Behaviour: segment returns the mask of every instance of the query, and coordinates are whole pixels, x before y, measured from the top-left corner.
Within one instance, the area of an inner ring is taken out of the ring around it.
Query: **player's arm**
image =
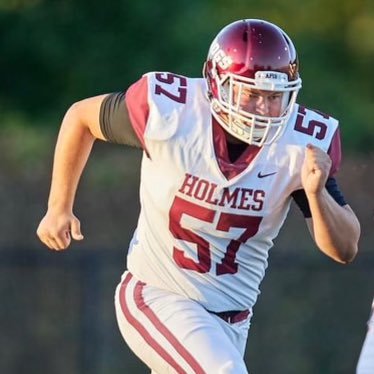
[[[54,157],[52,177],[47,213],[41,221],[37,230],[37,234],[42,242],[52,249],[64,249],[68,247],[72,238],[76,240],[83,239],[80,228],[80,223],[73,213],[73,206],[78,183],[94,143],[96,139],[107,140],[104,134],[105,128],[102,123],[105,116],[105,104],[113,102],[109,98],[114,95],[102,95],[80,101],[72,105],[67,111],[63,119],[56,144]],[[129,138],[129,143],[140,146],[139,142],[132,129],[127,110],[125,104],[121,108],[121,124]]]
[[[347,204],[343,206],[339,205],[326,189],[326,182],[330,173],[331,161],[329,155],[319,148],[308,144],[306,149],[305,158],[302,170],[302,183],[308,202],[311,214],[311,218],[307,219],[307,223],[313,238],[320,250],[336,261],[343,263],[348,263],[353,260],[357,252],[360,233],[360,224],[354,212]]]

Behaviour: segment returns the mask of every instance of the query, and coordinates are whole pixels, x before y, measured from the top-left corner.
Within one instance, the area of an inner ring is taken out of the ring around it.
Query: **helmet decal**
[[[222,69],[226,69],[232,64],[232,60],[231,56],[227,55],[226,55],[225,51],[221,49],[216,39],[212,44],[211,47],[212,60]]]

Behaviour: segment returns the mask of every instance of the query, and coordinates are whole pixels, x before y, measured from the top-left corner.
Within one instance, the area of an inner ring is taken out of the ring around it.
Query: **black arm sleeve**
[[[100,108],[100,127],[105,139],[113,143],[123,144],[140,147],[139,141],[131,125],[127,119],[125,99],[125,92],[120,92],[116,93],[112,93],[105,97]]]
[[[311,213],[308,201],[304,189],[300,189],[295,191],[291,195],[294,200],[302,212],[305,218],[311,218]],[[327,179],[326,188],[329,193],[340,206],[343,206],[347,204],[342,193],[340,191],[335,178],[331,177]]]

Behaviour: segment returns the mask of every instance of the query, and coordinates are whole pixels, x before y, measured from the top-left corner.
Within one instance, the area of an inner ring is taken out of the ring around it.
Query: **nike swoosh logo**
[[[257,177],[260,178],[264,178],[275,174],[277,173],[275,170],[275,172],[264,174],[263,174],[260,172],[259,171]]]

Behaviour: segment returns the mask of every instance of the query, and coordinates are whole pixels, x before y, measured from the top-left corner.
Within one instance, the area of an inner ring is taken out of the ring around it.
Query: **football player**
[[[37,230],[38,237],[52,250],[63,250],[69,247],[71,239],[81,240],[80,220],[72,213],[77,185],[95,139],[139,147],[143,152],[140,189],[141,209],[138,224],[129,247],[127,265],[116,291],[115,301],[118,324],[124,339],[135,354],[155,373],[246,373],[247,369],[243,358],[252,312],[267,265],[268,253],[286,217],[292,200],[296,201],[303,213],[317,247],[334,260],[343,264],[351,262],[356,254],[360,228],[357,218],[340,191],[334,176],[339,167],[341,154],[338,121],[331,116],[295,103],[301,84],[297,54],[291,39],[277,26],[264,20],[244,19],[229,24],[219,32],[210,47],[201,78],[190,78],[170,72],[153,72],[145,74],[125,91],[90,98],[73,104],[63,119],[56,147],[48,210]]]

